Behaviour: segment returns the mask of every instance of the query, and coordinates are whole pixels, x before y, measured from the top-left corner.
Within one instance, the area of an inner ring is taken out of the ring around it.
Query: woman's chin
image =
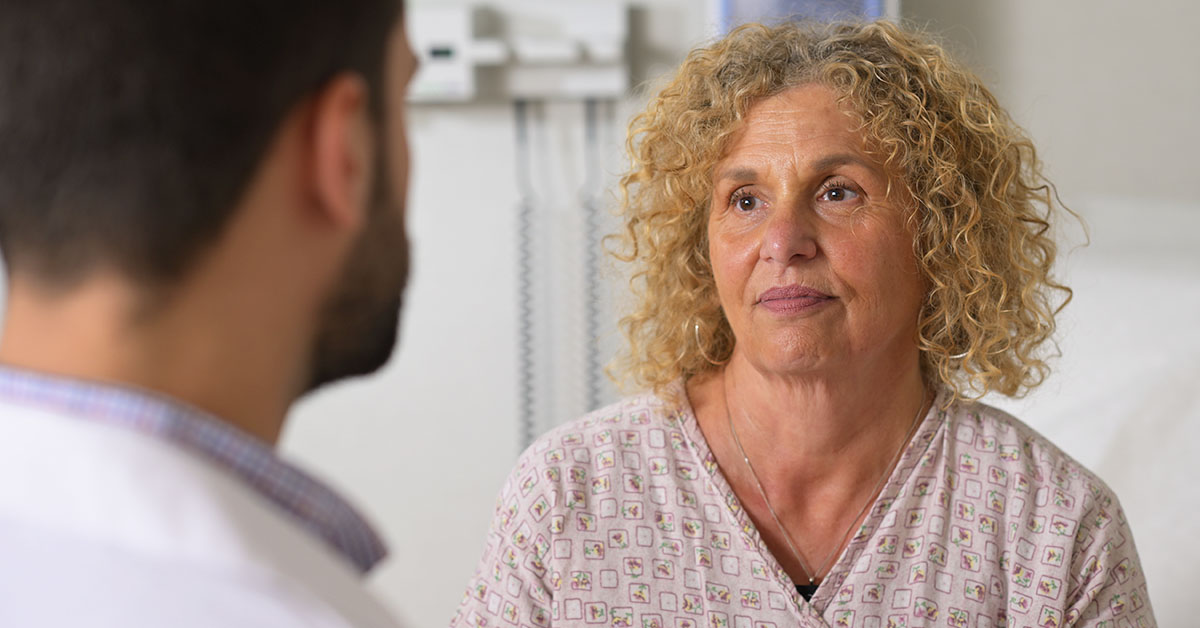
[[[807,375],[815,374],[828,369],[830,361],[825,357],[827,354],[814,347],[785,347],[775,346],[762,351],[756,351],[746,352],[745,357],[746,361],[762,374],[783,377],[801,377]]]

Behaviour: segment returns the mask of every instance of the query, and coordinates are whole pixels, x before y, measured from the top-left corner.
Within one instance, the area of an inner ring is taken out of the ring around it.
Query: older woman
[[[554,430],[526,451],[502,492],[485,554],[456,619],[458,625],[771,626],[1141,626],[1154,622],[1134,542],[1115,497],[1104,483],[1020,421],[971,399],[990,391],[1017,396],[1040,383],[1054,316],[1071,293],[1049,276],[1056,250],[1048,232],[1056,201],[1030,144],[979,81],[935,45],[890,23],[742,27],[714,45],[696,51],[632,125],[632,171],[624,178],[627,251],[640,304],[624,322],[631,348],[626,364],[633,379],[653,390]]]

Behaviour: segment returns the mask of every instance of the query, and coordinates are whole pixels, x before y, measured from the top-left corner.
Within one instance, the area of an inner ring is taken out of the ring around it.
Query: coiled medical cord
[[[598,344],[600,327],[599,260],[599,248],[601,244],[597,237],[602,229],[597,188],[602,160],[599,155],[600,147],[598,132],[598,103],[593,97],[585,100],[585,171],[582,204],[584,212],[584,255],[583,266],[585,295],[584,300],[584,358],[585,402],[587,411],[595,409],[600,403],[599,377],[601,370]]]
[[[534,415],[535,392],[534,381],[533,288],[533,237],[534,195],[531,174],[532,170],[528,120],[529,103],[523,100],[516,100],[515,108],[516,171],[519,197],[517,211],[517,275],[518,397],[518,424],[519,450],[524,451],[532,442],[535,436]]]

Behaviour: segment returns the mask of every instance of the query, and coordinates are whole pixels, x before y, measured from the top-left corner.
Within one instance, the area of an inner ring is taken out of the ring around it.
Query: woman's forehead
[[[863,135],[857,128],[856,120],[839,102],[835,93],[827,87],[816,85],[806,85],[793,88],[761,100],[751,107],[739,128],[731,137],[713,170],[714,179],[751,167],[756,162],[770,162],[785,158],[821,169],[852,162],[861,162],[865,165],[876,166],[866,155]]]

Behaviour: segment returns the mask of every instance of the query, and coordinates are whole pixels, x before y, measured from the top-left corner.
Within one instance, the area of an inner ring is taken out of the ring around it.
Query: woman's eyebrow
[[[875,174],[881,174],[881,170],[877,164],[859,155],[852,153],[837,153],[830,155],[824,156],[811,163],[807,168],[810,172],[824,172],[845,165],[855,165],[868,170]],[[718,170],[713,178],[713,182],[727,180],[751,182],[759,178],[758,170],[744,166],[733,166],[726,169]]]
[[[820,172],[831,170],[839,166],[850,164],[859,166],[877,173],[881,171],[877,165],[862,157],[851,153],[839,153],[822,157],[811,164],[809,168],[813,171]]]
[[[758,179],[758,172],[752,168],[742,167],[734,167],[732,168],[719,170],[713,178],[714,181],[726,180],[745,181],[753,181]]]

